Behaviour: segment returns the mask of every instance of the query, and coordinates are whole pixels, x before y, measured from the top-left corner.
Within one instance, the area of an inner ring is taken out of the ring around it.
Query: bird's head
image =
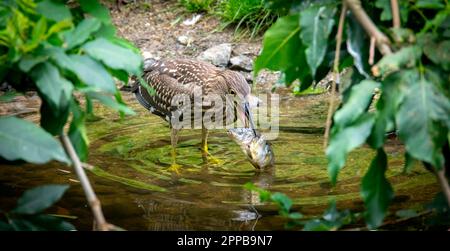
[[[257,98],[251,95],[251,91],[250,86],[247,82],[245,78],[239,73],[234,71],[226,70],[221,73],[226,83],[227,89],[225,90],[226,94],[230,95],[234,104],[236,104],[236,111],[239,119],[241,120],[245,127],[255,129],[255,126],[253,122],[251,111],[251,107],[257,105]]]

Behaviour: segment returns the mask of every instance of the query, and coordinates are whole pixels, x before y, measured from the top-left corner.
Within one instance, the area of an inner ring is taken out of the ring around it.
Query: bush
[[[224,0],[220,2],[218,15],[225,21],[225,27],[231,24],[235,24],[237,25],[235,30],[236,32],[241,31],[241,36],[249,35],[250,37],[254,37],[262,31],[264,31],[275,21],[277,16],[270,10],[266,8],[264,0]]]
[[[215,0],[179,0],[180,4],[181,4],[190,12],[200,12],[204,11],[206,12],[210,10],[212,5],[214,4]]]

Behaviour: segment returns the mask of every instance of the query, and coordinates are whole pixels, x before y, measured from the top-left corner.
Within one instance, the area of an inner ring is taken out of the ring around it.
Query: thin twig
[[[387,55],[392,53],[390,46],[390,42],[387,36],[379,30],[377,26],[373,22],[362,7],[360,0],[344,0],[344,2],[352,12],[358,21],[370,36],[375,38],[377,47],[383,55]]]
[[[340,83],[339,70],[340,48],[341,46],[343,33],[343,29],[347,8],[345,1],[342,6],[338,27],[336,38],[337,42],[336,41],[336,46],[334,62],[333,71],[335,76],[333,78],[331,91],[330,102],[327,117],[325,129],[324,140],[324,148],[325,150],[328,144],[331,124],[334,111],[335,107],[335,103],[336,83]]]
[[[69,138],[65,134],[61,134],[60,139],[62,143],[65,150],[69,156],[72,161],[75,172],[77,175],[83,189],[86,197],[90,206],[96,222],[97,229],[104,231],[109,230],[111,227],[106,221],[103,214],[100,203],[92,187],[82,166],[82,164],[78,156],[75,151],[73,146]]]
[[[373,37],[371,37],[370,42],[369,57],[368,61],[369,65],[373,65],[374,63],[374,59],[375,49],[376,39]]]
[[[393,21],[393,28],[400,28],[401,24],[398,1],[396,0],[391,0],[391,6]]]
[[[442,170],[436,171],[436,175],[440,185],[443,193],[446,198],[449,208],[450,206],[450,187],[448,182],[446,178],[445,172],[445,168],[440,169]]]

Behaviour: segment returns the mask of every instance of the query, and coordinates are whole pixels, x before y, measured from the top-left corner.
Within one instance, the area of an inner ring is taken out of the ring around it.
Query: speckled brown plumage
[[[150,95],[146,88],[136,81],[133,90],[138,101],[151,112],[169,121],[176,111],[182,112],[182,103],[188,100],[180,100],[180,93],[184,98],[188,97],[192,107],[200,104],[194,104],[194,95],[200,93],[204,97],[211,94],[216,94],[223,98],[223,101],[226,101],[228,105],[222,114],[232,111],[226,109],[234,109],[236,104],[233,105],[233,100],[226,99],[225,95],[229,94],[237,96],[239,99],[244,101],[250,93],[250,88],[244,77],[239,73],[232,71],[218,68],[208,63],[194,60],[181,59],[175,60],[150,60],[146,61],[143,78],[147,84],[155,90],[154,95]],[[211,107],[203,105],[202,108],[205,111]],[[171,104],[181,104],[176,107]],[[224,123],[229,123],[233,121],[227,121]],[[195,119],[192,114],[191,119]]]

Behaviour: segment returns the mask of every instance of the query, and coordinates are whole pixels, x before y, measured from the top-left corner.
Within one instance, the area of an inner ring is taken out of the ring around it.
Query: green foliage
[[[261,202],[270,202],[275,203],[278,207],[280,215],[288,220],[286,224],[286,228],[292,228],[298,226],[302,226],[304,231],[324,231],[337,230],[348,224],[355,222],[357,215],[353,214],[348,210],[340,211],[337,210],[335,201],[332,200],[328,208],[321,217],[315,218],[308,220],[303,220],[304,216],[299,212],[291,212],[292,201],[289,197],[282,193],[277,192],[273,193],[264,189],[259,188],[252,183],[247,183],[243,187],[248,190],[258,192]]]
[[[0,156],[10,161],[20,160],[24,160],[28,162],[40,164],[45,163],[51,160],[56,160],[68,163],[70,163],[62,147],[49,133],[32,123],[15,117],[0,117]]]
[[[342,87],[342,104],[334,114],[329,143],[326,153],[329,161],[328,168],[331,181],[335,184],[340,170],[344,167],[348,153],[366,143],[377,152],[367,172],[362,180],[361,194],[366,206],[366,222],[369,228],[376,228],[382,223],[393,195],[392,188],[385,176],[388,164],[383,148],[386,138],[386,133],[396,131],[400,139],[405,145],[405,171],[409,170],[415,160],[419,160],[439,169],[444,165],[443,146],[449,143],[450,113],[449,89],[450,85],[450,49],[450,6],[448,1],[434,0],[399,1],[402,28],[392,28],[391,0],[377,0],[374,4],[362,1],[364,9],[381,31],[387,33],[393,53],[385,55],[375,53],[374,58],[375,65],[370,68],[368,64],[370,39],[351,11],[346,17],[344,40],[339,68],[351,61],[346,59],[344,55],[351,55],[354,69],[349,85]],[[309,88],[313,79],[320,80],[324,68],[329,69],[331,65],[325,55],[332,52],[334,42],[328,37],[335,37],[337,30],[332,28],[337,16],[333,10],[342,6],[335,6],[327,1],[291,1],[267,0],[267,6],[276,12],[284,15],[265,33],[262,52],[256,60],[254,69],[256,74],[263,68],[280,72],[284,75],[286,84],[290,84],[296,79],[300,80],[300,91]],[[320,222],[310,223],[320,229]],[[375,102],[373,98],[376,93],[380,98]]]
[[[208,11],[211,9],[211,5],[216,1],[214,0],[179,0],[178,2],[184,6],[189,12],[197,12]]]
[[[218,10],[219,15],[224,21],[226,26],[232,24],[236,24],[235,33],[241,31],[243,36],[248,35],[252,38],[259,34],[261,31],[265,31],[276,19],[277,15],[264,6],[264,0],[224,0],[220,2]]]
[[[0,83],[7,82],[20,92],[29,89],[36,89],[42,101],[41,110],[41,127],[51,134],[56,135],[63,133],[64,126],[72,119],[69,130],[69,136],[82,160],[86,160],[88,143],[84,124],[86,112],[74,96],[76,92],[88,98],[93,98],[118,111],[122,114],[134,114],[125,105],[115,84],[114,77],[125,82],[131,74],[140,75],[142,60],[137,49],[126,41],[115,36],[115,29],[111,22],[109,11],[97,1],[78,0],[79,7],[69,8],[64,1],[45,0],[41,1],[17,0],[0,4],[0,72],[8,72],[8,74],[0,74]],[[13,152],[2,149],[1,156],[8,160],[22,159],[34,163],[44,163],[52,159],[68,161],[58,142],[38,128],[33,128],[28,123],[15,119],[1,119],[0,126],[6,130],[15,130],[16,141],[12,141],[5,135],[2,139],[2,147],[8,139],[9,149],[17,149]],[[25,143],[27,148],[27,155],[20,150]],[[27,138],[28,142],[21,142],[22,135]],[[39,140],[45,140],[46,144],[42,144]]]
[[[387,167],[387,157],[383,149],[379,149],[376,156],[373,160],[366,174],[363,178],[361,186],[361,195],[367,208],[366,221],[370,229],[373,229],[377,227],[382,223],[390,202],[393,199],[394,195],[393,189],[388,180],[386,179],[385,174]]]
[[[42,213],[47,209],[60,200],[62,196],[69,187],[66,185],[44,185],[27,190],[19,199],[15,208],[9,212],[1,212],[6,220],[6,222],[0,220],[0,230],[17,231],[66,231],[75,230],[73,225],[65,221],[60,217]]]

